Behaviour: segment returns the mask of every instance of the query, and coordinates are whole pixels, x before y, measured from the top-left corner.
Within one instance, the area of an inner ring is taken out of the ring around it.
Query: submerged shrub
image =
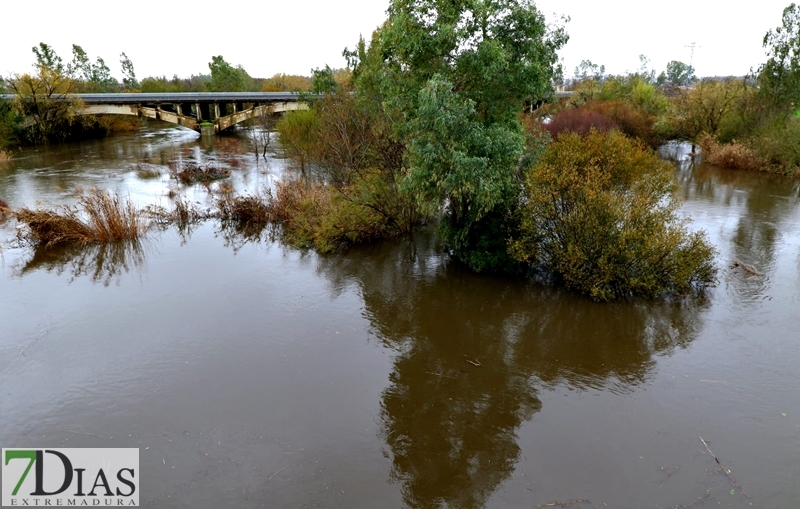
[[[389,226],[385,216],[373,209],[348,198],[331,186],[320,184],[307,184],[300,179],[279,183],[271,206],[275,218],[283,223],[285,236],[289,242],[300,247],[314,248],[323,253],[330,252],[360,243],[364,243],[391,236],[396,232]]]
[[[511,242],[510,251],[516,258],[550,274],[571,288],[601,302],[636,295],[651,298],[666,294],[684,294],[712,283],[716,273],[713,263],[714,250],[702,233],[691,233],[676,211],[678,204],[674,197],[675,184],[671,167],[643,144],[614,131],[606,133],[594,131],[584,138],[575,133],[565,133],[550,145],[538,162],[527,174],[524,183],[525,199],[521,209],[520,236]]]
[[[33,210],[25,208],[14,212],[15,219],[26,225],[26,229],[19,232],[22,237],[35,243],[46,246],[73,243],[107,242],[138,238],[146,232],[147,226],[143,212],[137,209],[129,198],[124,199],[118,194],[94,189],[79,198],[78,207],[61,206],[54,210],[39,209]]]
[[[698,142],[702,150],[704,161],[710,164],[726,168],[746,170],[758,170],[765,166],[765,162],[755,151],[745,144],[740,142],[734,141],[725,144],[721,144],[711,135],[704,133],[699,137]]]
[[[603,132],[618,128],[618,125],[611,119],[603,113],[582,106],[577,108],[571,108],[563,109],[554,116],[549,123],[543,125],[554,139],[563,132],[572,132],[581,135],[587,135],[592,129]]]

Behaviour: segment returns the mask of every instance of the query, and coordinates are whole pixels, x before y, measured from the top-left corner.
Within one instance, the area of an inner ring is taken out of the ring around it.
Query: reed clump
[[[190,184],[198,182],[203,183],[207,183],[230,177],[230,170],[224,168],[220,168],[212,165],[202,165],[194,163],[191,163],[179,166],[170,166],[170,175],[177,180],[185,184]]]
[[[277,220],[278,218],[275,212],[275,201],[270,190],[268,190],[260,194],[239,196],[235,196],[231,193],[224,193],[217,201],[220,219],[224,221],[230,221],[246,225],[260,225]]]
[[[77,206],[60,206],[53,210],[24,208],[13,213],[16,219],[27,226],[18,234],[24,239],[45,247],[75,243],[86,244],[100,242],[109,242],[139,238],[145,234],[148,226],[142,211],[136,208],[129,198],[123,198],[117,193],[94,189],[79,198]]]
[[[12,157],[11,153],[6,151],[2,149],[0,149],[0,162],[9,161]]]

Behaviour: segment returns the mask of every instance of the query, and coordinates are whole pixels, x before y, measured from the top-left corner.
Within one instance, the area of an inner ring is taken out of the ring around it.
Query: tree
[[[543,16],[530,0],[457,1],[445,2],[434,0],[393,0],[388,10],[389,18],[375,36],[368,51],[363,40],[356,50],[347,53],[351,65],[355,64],[354,75],[358,93],[376,96],[396,125],[395,136],[407,145],[408,187],[444,209],[441,233],[455,255],[477,270],[495,270],[501,268],[486,260],[501,260],[488,251],[500,247],[485,241],[483,219],[503,217],[514,204],[519,188],[515,184],[518,161],[524,149],[524,138],[518,117],[526,101],[536,102],[552,92],[551,83],[560,72],[556,52],[568,39],[562,27],[549,32]]]
[[[211,74],[211,79],[207,85],[211,91],[216,91],[239,92],[247,90],[252,80],[246,72],[241,66],[233,66],[224,60],[221,55],[212,57],[212,61],[208,64]]]
[[[602,81],[605,74],[605,66],[592,63],[590,60],[582,60],[580,64],[574,69],[574,80],[589,80]]]
[[[60,56],[59,57],[50,46],[40,41],[38,47],[33,47],[32,50],[36,57],[36,68],[47,68],[59,73],[64,71],[63,62]]]
[[[316,68],[312,70],[312,91],[316,94],[330,94],[336,92],[339,86],[335,78],[335,71],[327,65],[322,69]]]
[[[673,60],[668,63],[666,67],[666,71],[661,73],[656,81],[660,85],[668,85],[674,87],[687,86],[696,81],[695,70],[692,66],[679,61]]]
[[[704,79],[691,89],[682,91],[678,98],[672,102],[666,119],[673,138],[695,142],[703,132],[719,138],[722,142],[728,142],[747,133],[743,131],[745,122],[746,108],[751,104],[752,90],[742,79],[717,80],[713,79]]]
[[[782,17],[782,25],[768,32],[763,39],[763,46],[767,49],[768,61],[761,66],[758,73],[758,82],[763,96],[775,106],[794,109],[800,104],[800,7],[793,3],[784,9]]]
[[[81,92],[96,93],[105,93],[117,91],[120,84],[110,75],[110,70],[102,58],[98,57],[93,65],[86,52],[80,45],[72,44],[73,60],[66,66],[66,75],[77,81]]]
[[[123,51],[120,55],[120,62],[122,69],[124,91],[134,91],[139,89],[140,85],[135,75],[133,64],[127,55]]]
[[[46,142],[52,138],[65,138],[72,124],[77,120],[77,112],[81,105],[80,101],[67,97],[75,91],[75,81],[66,74],[61,58],[46,44],[41,43],[32,49],[36,57],[35,74],[14,74],[7,81],[8,88],[15,95],[14,110],[18,115],[27,119],[26,134],[28,140],[37,143]]]

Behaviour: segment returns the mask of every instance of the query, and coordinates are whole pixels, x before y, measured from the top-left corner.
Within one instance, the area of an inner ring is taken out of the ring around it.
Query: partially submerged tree
[[[443,2],[432,0],[393,0],[388,11],[390,17],[376,35],[368,51],[363,44],[348,56],[356,60],[356,86],[368,95],[377,95],[396,126],[395,136],[408,146],[408,187],[444,209],[441,233],[455,255],[476,270],[501,270],[505,262],[505,247],[494,242],[504,234],[481,222],[505,225],[503,219],[515,205],[519,190],[515,180],[525,141],[518,117],[526,101],[534,102],[552,93],[551,84],[560,71],[556,51],[568,40],[563,28],[549,30],[543,16],[530,0],[516,1]]]

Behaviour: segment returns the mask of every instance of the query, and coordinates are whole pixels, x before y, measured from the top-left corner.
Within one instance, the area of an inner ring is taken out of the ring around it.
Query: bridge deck
[[[260,103],[283,102],[296,102],[301,100],[300,94],[291,92],[189,92],[185,93],[104,93],[82,94],[71,94],[67,96],[82,100],[84,104],[152,104],[165,103]],[[0,95],[0,99],[14,99],[13,95],[6,94]],[[308,94],[304,97],[317,97],[313,94]]]

